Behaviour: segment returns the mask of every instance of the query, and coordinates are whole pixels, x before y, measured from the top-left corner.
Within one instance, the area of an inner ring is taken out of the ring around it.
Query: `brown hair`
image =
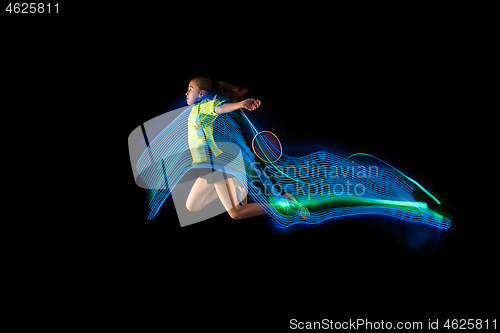
[[[204,77],[199,76],[193,79],[197,84],[200,90],[205,90],[209,96],[213,96],[217,95],[218,100],[225,100],[229,102],[237,102],[242,101],[244,96],[248,93],[248,89],[240,89],[225,82],[221,81],[216,82]]]

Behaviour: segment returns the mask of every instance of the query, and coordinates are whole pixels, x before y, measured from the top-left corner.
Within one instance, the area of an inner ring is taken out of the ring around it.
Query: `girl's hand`
[[[243,107],[251,111],[255,110],[256,109],[260,106],[261,103],[259,99],[256,100],[252,98],[250,98],[243,101],[241,102],[243,103],[242,106]]]

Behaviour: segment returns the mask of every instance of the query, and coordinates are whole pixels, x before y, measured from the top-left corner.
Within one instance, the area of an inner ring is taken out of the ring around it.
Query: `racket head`
[[[279,139],[273,132],[267,131],[259,131],[254,137],[252,141],[252,148],[256,156],[265,162],[275,162],[281,158],[282,154],[282,148],[281,143]]]

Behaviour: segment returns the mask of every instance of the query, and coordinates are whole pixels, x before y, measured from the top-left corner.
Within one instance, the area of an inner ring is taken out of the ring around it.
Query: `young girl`
[[[197,77],[189,82],[186,99],[188,105],[198,104],[193,107],[188,122],[188,137],[189,145],[193,159],[193,166],[199,163],[207,161],[206,153],[208,145],[214,156],[218,156],[223,153],[214,141],[213,136],[213,124],[218,115],[230,112],[244,108],[251,111],[256,110],[261,104],[260,100],[251,98],[242,100],[248,89],[240,89],[221,81],[215,82],[205,77]],[[267,213],[260,206],[255,203],[240,205],[241,200],[237,194],[238,180],[231,175],[225,174],[225,179],[216,178],[210,170],[204,168],[200,168],[197,175],[198,176],[189,194],[186,204],[187,209],[191,211],[198,211],[216,198],[220,199],[226,210],[233,219],[242,219]]]

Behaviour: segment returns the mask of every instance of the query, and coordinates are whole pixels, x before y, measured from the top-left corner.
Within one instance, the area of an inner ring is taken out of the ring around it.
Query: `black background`
[[[97,16],[93,24],[90,16],[68,25],[71,18],[42,27],[11,26],[3,35],[9,50],[8,62],[16,67],[10,82],[12,100],[21,91],[30,91],[33,97],[16,104],[20,113],[54,128],[42,136],[73,162],[48,173],[67,182],[56,190],[60,198],[78,192],[64,217],[67,227],[57,228],[55,238],[67,245],[83,242],[72,253],[52,244],[56,267],[77,267],[66,275],[71,282],[64,299],[86,305],[74,314],[109,319],[111,325],[128,324],[193,327],[288,329],[289,320],[313,321],[326,318],[338,321],[361,318],[377,321],[422,321],[451,318],[495,318],[489,305],[495,298],[493,260],[496,255],[489,229],[495,220],[482,198],[482,166],[473,156],[480,156],[486,144],[476,132],[474,122],[476,94],[475,69],[466,65],[476,42],[466,39],[467,29],[438,20],[403,29],[388,22],[340,23],[337,15],[318,18],[314,25],[298,19],[300,15],[287,17],[286,23],[258,14],[249,32],[247,24],[230,19],[220,28],[191,19],[150,28],[147,18],[109,14]],[[152,221],[146,219],[147,208],[146,191],[135,185],[128,154],[127,137],[138,125],[178,105],[191,78],[200,75],[250,89],[248,96],[261,99],[263,105],[249,117],[279,134],[285,147],[298,145],[343,147],[346,151],[371,153],[391,163],[445,200],[455,219],[454,226],[437,251],[419,255],[406,249],[398,234],[390,231],[403,221],[378,218],[353,218],[330,221],[312,227],[298,226],[282,234],[264,216],[234,222],[227,214],[181,229],[170,197]],[[76,181],[79,190],[67,190]]]

